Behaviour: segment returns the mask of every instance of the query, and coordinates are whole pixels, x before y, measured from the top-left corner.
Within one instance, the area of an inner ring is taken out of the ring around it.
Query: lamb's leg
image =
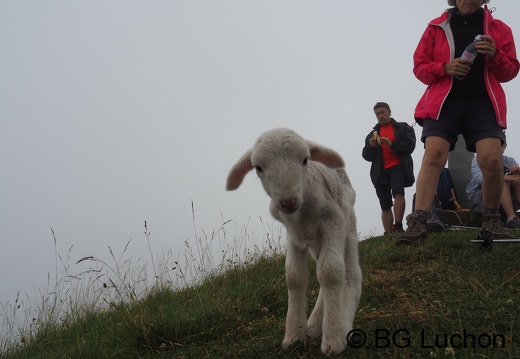
[[[345,349],[348,326],[346,320],[346,310],[344,293],[345,283],[345,265],[343,253],[332,248],[325,248],[321,253],[317,265],[317,275],[323,298],[323,312],[322,337],[321,350],[326,354],[338,355]]]
[[[309,318],[307,323],[308,329],[308,336],[313,339],[321,337],[322,333],[323,313],[323,293],[320,288],[316,303],[314,308]]]
[[[362,272],[359,263],[357,250],[351,250],[347,249],[345,253],[345,263],[346,267],[344,292],[345,298],[346,318],[347,328],[347,333],[352,330],[354,321],[361,295],[362,287]],[[351,241],[357,242],[357,236]]]
[[[292,246],[289,239],[287,247],[286,268],[286,278],[288,289],[288,310],[287,314],[285,335],[282,344],[285,349],[295,342],[300,341],[305,342],[307,333],[306,312],[306,292],[308,279],[307,256],[306,250],[299,249]]]
[[[346,330],[347,334],[353,329],[353,325],[357,310],[360,298],[361,292],[361,269],[351,271],[347,269],[347,277],[345,282],[344,291],[344,296],[345,300],[343,304],[345,307],[345,321],[347,325]]]

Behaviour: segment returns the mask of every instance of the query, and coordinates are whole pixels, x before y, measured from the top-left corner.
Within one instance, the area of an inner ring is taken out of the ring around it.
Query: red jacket
[[[437,120],[443,104],[451,88],[453,79],[444,72],[444,64],[454,59],[455,50],[453,36],[449,24],[449,9],[439,17],[430,22],[421,38],[414,54],[414,74],[420,81],[427,85],[427,89],[417,104],[415,111],[415,117],[421,124],[422,119],[428,118]],[[503,128],[507,128],[506,113],[506,96],[500,83],[509,81],[516,77],[520,69],[520,65],[517,59],[515,45],[511,29],[503,22],[493,18],[486,5],[484,10],[484,33],[492,37],[497,49],[496,56],[492,59],[486,56],[484,70],[486,88],[495,110],[498,125]]]

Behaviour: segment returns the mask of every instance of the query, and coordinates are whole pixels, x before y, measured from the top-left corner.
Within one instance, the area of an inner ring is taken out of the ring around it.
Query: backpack
[[[441,205],[441,202],[438,197],[437,192],[433,199],[432,205],[427,217],[427,231],[431,233],[432,232],[441,232],[448,229],[447,221],[446,216]],[[413,197],[412,208],[412,212],[415,211],[415,193]]]
[[[460,204],[457,202],[457,198],[455,190],[454,182],[451,174],[448,168],[444,168],[441,173],[439,179],[437,190],[437,196],[441,206],[442,210],[460,210],[461,208]]]

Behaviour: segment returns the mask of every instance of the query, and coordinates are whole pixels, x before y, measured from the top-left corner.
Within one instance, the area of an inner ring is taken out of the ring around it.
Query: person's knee
[[[483,174],[487,173],[488,174],[495,174],[503,172],[502,159],[494,156],[491,156],[486,159],[482,161],[479,162],[479,166],[482,173]]]
[[[500,153],[485,153],[477,155],[477,162],[483,174],[484,172],[491,173],[495,173],[503,171],[503,167],[502,156]]]
[[[443,152],[443,151],[440,150],[436,148],[430,148],[425,150],[422,162],[422,166],[424,166],[432,168],[437,168],[439,169],[444,167],[446,162],[445,156]]]

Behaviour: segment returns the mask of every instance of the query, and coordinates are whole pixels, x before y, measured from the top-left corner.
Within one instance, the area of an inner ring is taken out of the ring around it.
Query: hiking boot
[[[396,222],[392,227],[392,233],[403,233],[404,231],[403,226],[401,222]]]
[[[519,229],[520,227],[520,218],[516,217],[514,217],[506,221],[505,227],[509,229]]]
[[[427,223],[426,218],[417,213],[411,213],[406,217],[407,223],[407,228],[405,232],[401,234],[396,238],[395,243],[397,246],[404,245],[410,245],[417,242],[422,239],[427,237],[428,234],[427,229]]]
[[[514,238],[506,229],[503,223],[501,222],[500,217],[501,217],[500,213],[492,213],[484,216],[482,222],[482,229],[481,233],[487,232],[491,236],[496,239],[512,239]]]

